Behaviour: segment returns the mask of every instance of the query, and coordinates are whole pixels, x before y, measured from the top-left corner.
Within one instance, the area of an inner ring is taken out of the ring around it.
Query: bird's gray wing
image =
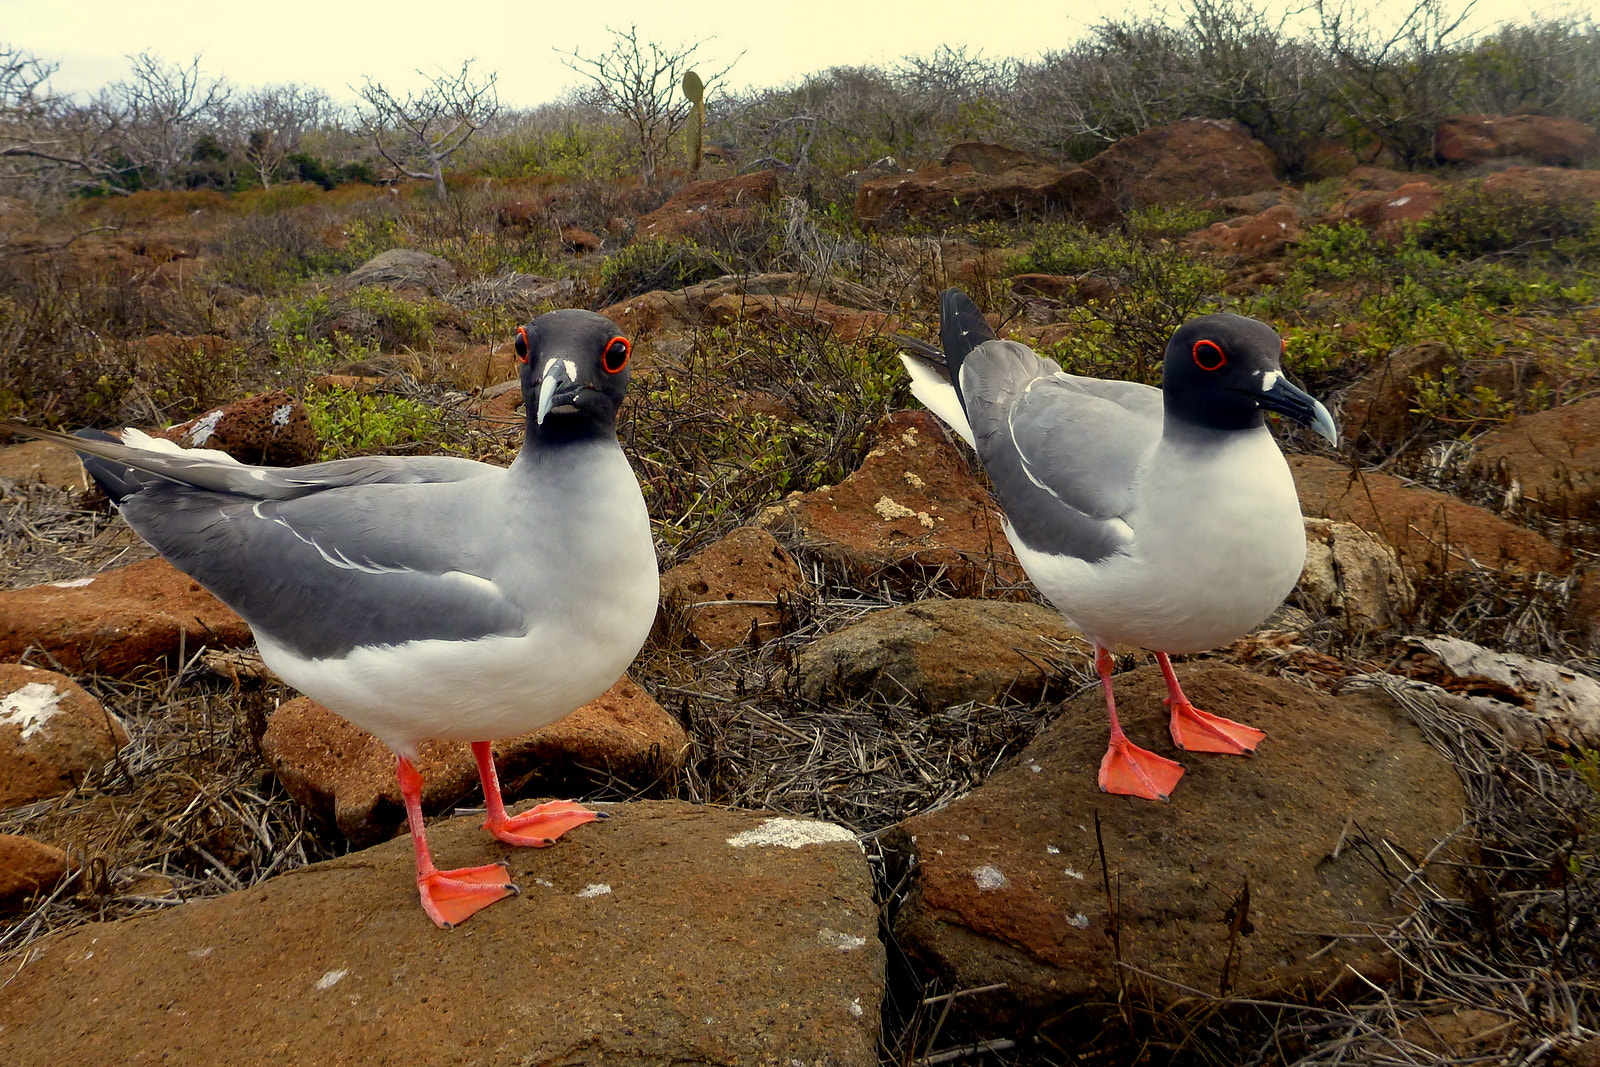
[[[1132,539],[1124,518],[1132,502],[1135,475],[1161,436],[1162,402],[1159,390],[1133,383],[1072,376],[1017,342],[988,341],[972,351],[962,367],[962,391],[982,462],[1015,534],[1032,550],[1096,561],[1119,551]]]
[[[121,508],[129,524],[161,553],[239,613],[252,627],[277,643],[309,658],[338,657],[361,645],[391,644],[420,639],[469,640],[496,634],[511,635],[526,631],[526,613],[475,565],[471,555],[473,503],[482,493],[470,483],[427,485],[363,484],[325,488],[287,500],[259,500],[162,481],[127,498]]]
[[[380,483],[405,484],[461,480],[482,471],[484,465],[466,459],[451,457],[358,457],[293,467],[254,466],[218,458],[207,449],[200,455],[133,447],[105,439],[70,435],[35,427],[0,422],[0,432],[9,431],[64,445],[87,457],[84,464],[92,469],[94,460],[134,470],[158,479],[258,500],[286,500],[336,487]],[[129,490],[153,483],[151,478],[138,478]]]

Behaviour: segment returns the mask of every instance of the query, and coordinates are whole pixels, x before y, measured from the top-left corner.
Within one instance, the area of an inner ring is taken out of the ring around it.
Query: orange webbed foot
[[[1133,744],[1124,737],[1112,739],[1101,764],[1098,780],[1101,789],[1108,793],[1134,796],[1150,800],[1166,800],[1184,773],[1184,768],[1179,764]]]
[[[522,847],[546,847],[573,828],[605,817],[603,813],[591,810],[571,801],[550,801],[519,814],[498,820],[491,816],[483,826],[502,842]]]
[[[483,908],[518,892],[505,866],[493,864],[447,871],[435,871],[419,874],[418,883],[423,909],[439,927],[450,928],[460,923]]]
[[[1173,741],[1181,749],[1187,751],[1242,755],[1251,753],[1266,736],[1264,732],[1244,724],[1200,710],[1186,700],[1176,701],[1169,698],[1166,702],[1172,710],[1170,730]]]

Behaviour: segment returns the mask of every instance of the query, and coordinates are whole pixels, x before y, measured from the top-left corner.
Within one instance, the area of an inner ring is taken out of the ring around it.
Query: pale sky
[[[555,3],[545,0],[431,0],[270,0],[266,3],[230,3],[213,0],[0,0],[0,41],[60,66],[53,83],[57,91],[88,92],[128,75],[127,56],[148,49],[173,64],[201,56],[201,70],[241,88],[291,82],[314,86],[347,103],[365,74],[397,90],[416,86],[418,71],[456,70],[464,59],[477,59],[477,69],[498,71],[501,101],[517,109],[551,101],[582,82],[556,50],[599,55],[612,41],[606,30],[636,24],[642,37],[668,46],[714,36],[696,55],[697,67],[710,70],[745,52],[728,79],[732,86],[780,86],[833,66],[890,65],[907,55],[926,55],[942,44],[961,45],[992,58],[1031,58],[1044,51],[1068,47],[1098,20],[1151,9],[1150,0],[992,0],[988,4],[942,0],[697,0],[613,0]],[[1572,0],[1478,0],[1470,22],[1481,29],[1533,15],[1588,10]],[[1408,0],[1381,0],[1384,10],[1409,9]],[[1445,0],[1458,11],[1466,0]],[[1361,0],[1375,10],[1380,0]]]

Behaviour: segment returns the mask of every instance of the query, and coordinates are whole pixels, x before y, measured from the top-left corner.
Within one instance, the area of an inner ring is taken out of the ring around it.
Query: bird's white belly
[[[1196,652],[1229,643],[1258,624],[1280,604],[1299,578],[1305,558],[1304,527],[1292,478],[1276,444],[1264,428],[1219,451],[1213,462],[1183,463],[1158,452],[1146,470],[1140,496],[1145,503],[1126,517],[1136,536],[1130,551],[1093,563],[1031,551],[1012,542],[1021,563],[1038,588],[1071,622],[1102,643],[1134,645],[1163,652]],[[1172,500],[1223,502],[1227,506],[1187,510],[1171,507]]]

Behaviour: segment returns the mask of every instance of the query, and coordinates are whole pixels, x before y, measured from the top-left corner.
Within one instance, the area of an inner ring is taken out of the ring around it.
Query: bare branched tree
[[[496,73],[479,76],[471,70],[474,60],[466,60],[457,74],[440,73],[430,77],[426,89],[400,97],[369,77],[358,91],[366,106],[359,108],[360,122],[379,154],[404,177],[433,180],[439,200],[449,199],[444,177],[444,163],[500,112]]]
[[[303,134],[336,119],[337,112],[330,98],[321,89],[293,84],[262,87],[243,95],[231,112],[230,117],[239,151],[255,172],[262,186],[269,187],[290,155],[297,151]]]
[[[92,108],[79,108],[52,90],[48,82],[57,67],[22,50],[0,44],[0,180],[10,192],[39,194],[52,190],[102,184],[117,176],[118,166],[110,161],[117,123]]]
[[[686,122],[692,105],[680,90],[684,74],[691,68],[694,55],[710,38],[669,48],[650,41],[640,41],[636,25],[625,30],[610,29],[614,44],[610,52],[597,58],[586,57],[573,50],[565,62],[591,82],[578,93],[581,100],[620,117],[631,131],[640,152],[641,174],[646,184],[653,184],[671,138]],[[737,62],[739,57],[709,75],[696,66],[708,101],[713,88]]]
[[[116,149],[125,159],[127,168],[138,173],[142,184],[163,189],[175,186],[200,137],[217,132],[232,90],[223,79],[212,79],[201,73],[198,54],[186,65],[167,63],[148,51],[129,57],[133,67],[131,78],[113,83],[100,93],[85,116],[89,124],[112,134]]]
[[[1474,7],[1470,3],[1458,11],[1448,10],[1446,0],[1416,0],[1399,25],[1388,35],[1373,30],[1364,12],[1353,9],[1348,0],[1318,0],[1323,48],[1339,71],[1337,93],[1354,126],[1353,134],[1374,136],[1408,169],[1431,160],[1438,121],[1458,106],[1458,95],[1466,67],[1462,48],[1465,24]]]

